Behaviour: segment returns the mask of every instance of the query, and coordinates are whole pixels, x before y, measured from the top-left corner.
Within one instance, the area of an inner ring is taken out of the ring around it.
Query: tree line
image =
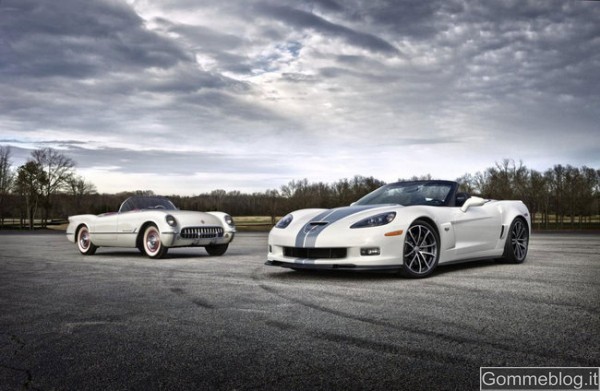
[[[59,151],[49,148],[34,150],[26,163],[16,168],[12,167],[10,147],[0,146],[0,226],[8,219],[18,220],[20,225],[33,229],[36,219],[43,227],[55,220],[63,221],[70,215],[86,213],[98,214],[117,210],[124,199],[135,194],[155,194],[150,190],[142,190],[112,194],[98,193],[95,186],[76,173],[74,161]],[[556,165],[542,172],[527,168],[521,161],[517,162],[511,159],[505,159],[482,171],[473,174],[467,173],[456,179],[461,185],[461,190],[481,197],[501,200],[520,199],[529,207],[535,228],[571,228],[592,223],[594,216],[600,215],[600,170],[583,166],[579,168],[568,165]],[[291,181],[277,189],[271,189],[263,192],[247,193],[217,189],[210,192],[192,196],[169,195],[171,199],[180,209],[205,211],[214,210],[226,211],[234,216],[271,216],[272,221],[290,211],[305,208],[331,208],[350,204],[386,183],[373,177],[356,176],[331,183],[311,182],[306,179]],[[408,180],[434,179],[429,175],[397,179]]]

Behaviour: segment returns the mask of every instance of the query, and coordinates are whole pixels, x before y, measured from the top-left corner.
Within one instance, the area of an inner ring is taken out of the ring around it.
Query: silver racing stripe
[[[315,246],[318,235],[334,223],[344,218],[363,211],[382,206],[380,205],[370,205],[368,206],[357,206],[337,208],[326,211],[314,217],[306,224],[302,228],[297,235],[295,242],[295,247],[308,248],[314,248]],[[327,224],[323,224],[313,225],[312,222],[327,222]]]

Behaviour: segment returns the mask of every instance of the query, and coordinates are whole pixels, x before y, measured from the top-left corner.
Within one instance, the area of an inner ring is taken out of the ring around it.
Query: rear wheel
[[[507,262],[514,263],[521,263],[525,260],[528,251],[529,231],[526,222],[521,218],[519,217],[514,219],[510,226],[508,235],[506,239],[504,251],[502,259]]]
[[[439,257],[439,242],[438,235],[434,228],[426,221],[416,220],[409,228],[406,232],[404,246],[403,266],[402,271],[404,275],[413,278],[422,278],[431,274],[437,266]]]
[[[205,246],[205,248],[209,255],[214,256],[219,256],[224,255],[228,248],[228,244],[221,244],[219,245],[213,245]]]
[[[160,238],[160,233],[157,227],[153,225],[149,225],[144,232],[143,241],[143,247],[144,251],[148,257],[153,258],[161,258],[165,256],[168,250],[168,248],[163,245]]]
[[[84,255],[93,255],[96,251],[98,247],[93,244],[91,240],[89,231],[87,226],[81,226],[78,230],[76,235],[77,241],[77,245],[80,252]]]

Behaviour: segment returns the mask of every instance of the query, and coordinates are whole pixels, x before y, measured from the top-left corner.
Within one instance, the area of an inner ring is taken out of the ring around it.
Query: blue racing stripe
[[[376,208],[382,205],[369,205],[367,206],[356,206],[337,208],[326,211],[312,218],[311,221],[304,225],[297,235],[295,242],[295,247],[308,248],[315,248],[316,240],[320,233],[337,221],[365,210]],[[319,222],[326,223],[328,224],[310,224],[314,222]]]

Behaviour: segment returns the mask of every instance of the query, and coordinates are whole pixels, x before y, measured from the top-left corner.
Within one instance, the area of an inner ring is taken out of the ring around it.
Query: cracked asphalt
[[[527,261],[519,266],[485,261],[441,267],[430,278],[415,281],[387,273],[297,272],[265,266],[266,233],[240,233],[224,257],[210,257],[201,249],[173,249],[166,260],[150,260],[135,250],[100,248],[95,256],[85,257],[61,234],[0,234],[0,390],[199,390],[410,389],[479,390],[479,366],[600,366],[600,235],[538,234],[532,237]]]

